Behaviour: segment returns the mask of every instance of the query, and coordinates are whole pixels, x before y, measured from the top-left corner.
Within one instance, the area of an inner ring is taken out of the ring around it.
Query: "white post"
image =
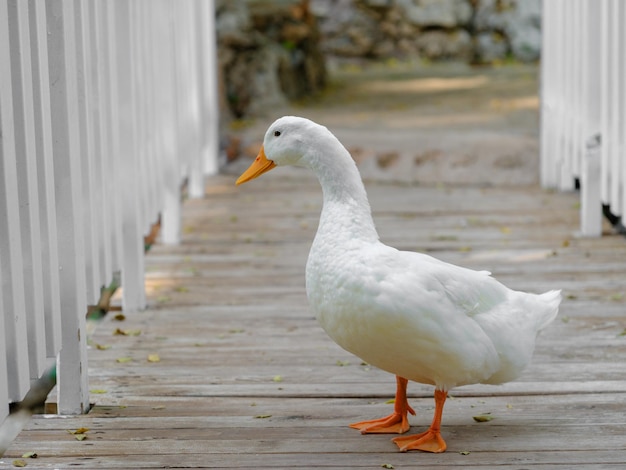
[[[85,250],[86,295],[88,303],[93,304],[98,301],[102,285],[100,281],[100,266],[99,249],[101,245],[100,208],[98,204],[97,165],[99,158],[94,142],[94,114],[98,113],[95,106],[93,78],[90,68],[90,61],[96,61],[91,48],[88,9],[95,8],[91,2],[74,2],[75,24],[75,40],[77,59],[77,90],[79,121],[81,163],[83,203],[84,207],[82,228],[84,232]]]
[[[102,58],[98,62],[102,65],[100,70],[104,96],[100,102],[104,114],[103,119],[104,125],[103,154],[108,156],[107,161],[101,167],[103,171],[103,183],[107,196],[107,203],[106,212],[110,222],[108,232],[111,242],[111,253],[110,266],[112,272],[121,271],[123,263],[122,209],[124,205],[122,190],[122,184],[119,180],[120,173],[122,172],[120,139],[118,70],[115,5],[113,2],[95,2],[94,6],[98,9],[100,20],[97,25],[101,43]]]
[[[217,41],[215,26],[215,9],[214,0],[200,0],[200,14],[198,15],[200,39],[201,46],[198,51],[202,54],[198,59],[202,76],[202,92],[201,101],[202,124],[201,135],[204,136],[203,145],[204,173],[210,175],[218,174],[219,168],[219,109],[218,86]]]
[[[611,69],[612,81],[611,96],[612,102],[611,111],[610,140],[611,144],[609,158],[609,166],[607,170],[610,176],[610,183],[609,202],[612,212],[617,215],[621,215],[620,201],[621,201],[619,176],[621,175],[622,136],[621,137],[622,105],[620,98],[623,86],[621,71],[624,62],[623,53],[624,26],[621,22],[621,12],[623,9],[623,2],[619,0],[613,0],[613,7],[611,21],[612,48],[611,52],[612,70]]]
[[[46,353],[45,321],[43,303],[43,291],[41,229],[39,221],[39,202],[35,140],[35,129],[33,87],[33,77],[31,65],[31,48],[27,2],[9,2],[9,8],[11,48],[14,121],[17,162],[17,181],[20,215],[19,219],[22,242],[22,255],[25,296],[25,311],[28,333],[28,342],[30,365],[30,379],[39,379],[47,364]]]
[[[583,105],[582,109],[583,125],[582,135],[588,138],[582,163],[581,174],[581,206],[580,210],[581,224],[581,235],[589,237],[599,237],[602,233],[602,206],[600,194],[601,168],[602,137],[600,133],[601,127],[601,104],[602,72],[600,51],[602,46],[601,39],[602,32],[601,23],[602,15],[600,10],[604,7],[601,1],[592,5],[587,2],[583,2],[583,13],[585,24],[583,42],[583,53],[585,61],[585,69],[583,73],[582,92]]]
[[[60,275],[60,293],[62,317],[62,348],[59,355],[58,368],[58,407],[61,414],[75,414],[87,412],[89,405],[85,322],[86,304],[86,290],[84,250],[84,235],[81,223],[83,210],[82,201],[82,183],[77,96],[77,74],[74,15],[74,2],[59,0],[48,0],[46,4],[48,35],[49,72],[51,105],[55,113],[52,123],[55,185],[56,189],[59,267]]]
[[[176,79],[175,42],[175,22],[171,19],[175,14],[175,6],[170,2],[165,1],[158,19],[161,26],[162,34],[157,37],[157,44],[161,53],[158,59],[159,66],[162,71],[160,78],[162,89],[160,97],[160,121],[159,130],[162,136],[163,154],[163,184],[164,198],[162,214],[161,235],[162,242],[167,245],[174,245],[180,243],[181,231],[181,198],[179,153],[182,147],[179,142],[181,138],[178,132],[179,127],[178,110],[177,104],[180,97]]]
[[[21,238],[18,209],[19,205],[17,177],[17,164],[12,87],[12,78],[9,35],[9,18],[7,2],[0,2],[0,278],[2,282],[2,303],[0,307],[5,334],[3,339],[6,357],[7,375],[12,379],[6,384],[9,400],[20,401],[28,390],[30,383],[29,379],[26,319],[24,314],[25,308]]]
[[[588,140],[584,157],[581,178],[581,206],[580,210],[581,226],[581,235],[588,237],[599,237],[602,233],[602,206],[600,196],[600,155],[601,149],[600,134],[592,137]]]
[[[136,179],[140,176],[137,166],[137,140],[135,94],[136,66],[132,52],[134,47],[131,32],[131,6],[126,0],[117,0],[114,4],[116,28],[117,81],[119,129],[120,175],[122,195],[124,205],[121,209],[122,227],[122,246],[123,252],[122,267],[123,309],[128,311],[144,310],[146,303],[144,281],[144,257],[143,233],[140,227],[141,221]]]
[[[9,393],[7,363],[7,352],[5,347],[0,347],[0,425],[2,425],[4,418],[8,415],[9,409]],[[6,341],[5,323],[4,319],[3,296],[2,289],[0,289],[0,340]]]
[[[203,141],[204,139],[202,99],[202,65],[200,54],[202,50],[198,28],[199,24],[198,19],[201,15],[201,9],[197,0],[187,2],[181,25],[184,30],[188,48],[177,53],[186,54],[189,71],[185,81],[190,94],[188,102],[189,110],[185,112],[190,115],[192,130],[190,134],[192,142],[189,148],[190,155],[186,156],[190,161],[188,176],[189,180],[188,193],[190,198],[203,198],[205,193],[204,180]]]
[[[47,41],[47,27],[45,5],[45,0],[36,0],[29,4],[30,10],[32,59],[34,112],[36,130],[35,135],[37,170],[39,192],[40,224],[42,244],[42,269],[44,281],[43,290],[43,305],[45,318],[47,357],[56,357],[61,345],[61,322],[58,248],[56,214],[56,199],[54,185],[53,153],[50,96]]]

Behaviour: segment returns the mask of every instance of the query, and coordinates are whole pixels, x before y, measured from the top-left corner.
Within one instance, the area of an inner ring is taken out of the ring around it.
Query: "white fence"
[[[626,4],[623,0],[543,0],[542,97],[541,115],[542,120],[541,173],[543,186],[566,190],[573,189],[577,179],[581,186],[581,231],[583,235],[597,236],[601,235],[602,205],[607,206],[612,214],[621,217],[626,206],[626,166],[624,156],[626,132]]]
[[[86,412],[88,405],[85,318],[87,306],[98,302],[101,287],[110,283],[113,273],[121,270],[124,310],[144,308],[144,235],[161,214],[163,242],[178,243],[180,228],[181,181],[187,180],[190,197],[202,197],[205,174],[217,171],[218,136],[217,95],[213,0],[0,0],[0,281],[0,423],[8,413],[8,403],[20,400],[51,361],[57,360],[59,413]]]

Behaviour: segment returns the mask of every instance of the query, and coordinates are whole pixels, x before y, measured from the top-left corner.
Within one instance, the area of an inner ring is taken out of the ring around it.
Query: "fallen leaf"
[[[87,439],[87,435],[83,434],[78,434],[80,435],[75,435],[75,439],[79,441],[83,441],[83,440]]]
[[[342,367],[347,366],[351,363],[349,361],[345,361],[337,360],[336,363],[336,365]]]
[[[493,417],[487,414],[485,414],[481,415],[473,416],[473,419],[477,422],[488,422],[494,419]]]
[[[156,298],[156,301],[159,303],[165,303],[170,301],[172,299],[168,296],[167,296],[163,295],[165,296],[160,296]]]
[[[123,330],[119,328],[115,328],[117,329],[113,332],[113,335],[132,336],[138,336],[141,334],[141,330],[133,330],[131,329]]]
[[[277,375],[273,377],[273,381],[276,382],[282,382],[283,380],[282,376],[278,375]]]
[[[116,362],[121,363],[127,363],[132,361],[132,358],[130,357],[123,357],[116,359]]]
[[[268,415],[257,415],[253,418],[258,419],[266,419],[271,417],[272,415],[270,414],[266,414]]]
[[[16,467],[26,467],[27,465],[27,463],[23,460],[14,460],[12,463],[13,466]]]
[[[160,362],[160,356],[157,354],[149,354],[147,358],[148,362],[154,363],[156,362]]]
[[[107,393],[107,391],[103,389],[94,389],[90,390],[90,393],[95,394],[103,394]]]
[[[76,435],[79,434],[84,434],[89,431],[89,428],[82,427],[72,431],[73,430],[68,430],[68,433]]]
[[[460,451],[459,454],[462,455],[469,455],[470,453],[470,451]]]
[[[391,464],[387,463],[383,464],[382,463],[381,467],[387,469],[392,469],[396,468]]]
[[[152,410],[162,410],[166,408],[165,406],[156,406],[152,407]]]
[[[20,457],[25,458],[37,458],[38,456],[39,455],[35,452],[29,452],[25,453]]]
[[[393,398],[388,400],[384,403],[387,404],[395,404],[395,398]]]
[[[512,228],[505,226],[501,226],[500,229],[501,233],[506,234],[510,234],[512,230],[510,229]]]
[[[114,320],[119,321],[124,321],[126,318],[124,314],[121,313],[117,313],[113,318]]]
[[[187,287],[183,286],[178,286],[174,288],[175,293],[176,292],[183,293],[189,292],[189,289]]]
[[[111,348],[111,346],[109,345],[95,344],[96,349],[99,350],[107,350]]]

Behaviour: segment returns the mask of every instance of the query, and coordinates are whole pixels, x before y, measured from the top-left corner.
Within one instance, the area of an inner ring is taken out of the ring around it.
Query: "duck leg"
[[[407,436],[398,437],[391,440],[399,446],[400,452],[405,452],[409,450],[420,450],[428,452],[440,453],[445,451],[447,447],[445,442],[441,436],[440,431],[441,421],[443,409],[447,396],[447,391],[435,390],[435,413],[430,428],[425,432],[420,434]]]
[[[396,433],[401,434],[409,430],[410,426],[407,414],[415,415],[415,411],[409,406],[406,394],[408,380],[400,376],[396,376],[397,387],[394,406],[394,412],[388,416],[383,418],[359,422],[350,424],[350,428],[360,429],[362,434],[373,433]]]

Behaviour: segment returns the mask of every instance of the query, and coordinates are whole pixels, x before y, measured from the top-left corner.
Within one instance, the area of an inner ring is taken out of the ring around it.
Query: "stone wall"
[[[216,0],[216,20],[218,39],[218,54],[224,115],[236,118],[257,115],[287,99],[298,99],[315,93],[324,87],[326,80],[325,57],[384,60],[390,58],[440,60],[459,60],[474,63],[492,63],[510,58],[526,62],[538,60],[540,52],[540,22],[541,0]]]
[[[325,61],[321,50],[317,21],[305,0],[217,0],[216,5],[216,25],[218,40],[218,57],[223,105],[222,112],[235,118],[263,113],[264,109],[281,103],[286,99],[298,99],[315,93],[324,87],[326,79]]]
[[[322,35],[322,47],[325,53],[340,57],[353,57],[379,59],[395,58],[425,58],[431,60],[453,59],[479,63],[490,63],[510,57],[525,62],[539,59],[541,38],[540,30],[541,0],[311,0],[311,8],[318,18]]]

